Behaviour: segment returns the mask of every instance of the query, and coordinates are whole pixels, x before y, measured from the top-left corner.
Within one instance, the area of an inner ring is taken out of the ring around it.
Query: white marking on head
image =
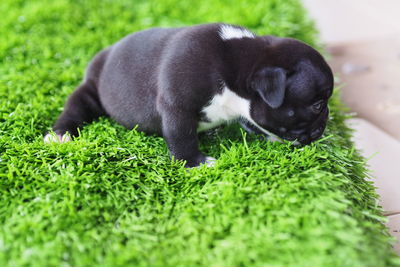
[[[225,40],[233,39],[238,38],[254,38],[255,36],[253,33],[246,29],[237,27],[230,25],[222,25],[219,30],[219,34],[222,39]]]

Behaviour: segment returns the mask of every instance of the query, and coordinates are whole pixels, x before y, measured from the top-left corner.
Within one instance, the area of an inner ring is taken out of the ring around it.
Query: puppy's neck
[[[265,55],[260,55],[260,51],[267,50],[270,43],[267,38],[255,36],[251,38],[246,37],[244,38],[238,38],[223,40],[225,47],[225,54],[224,58],[227,68],[223,74],[224,80],[231,90],[238,94],[240,96],[248,99],[253,93],[249,86],[249,80],[256,67],[257,63],[260,59],[265,57]]]

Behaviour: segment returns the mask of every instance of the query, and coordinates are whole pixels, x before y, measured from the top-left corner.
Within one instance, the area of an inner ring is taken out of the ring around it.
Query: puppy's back
[[[109,48],[109,52],[105,61],[103,69],[99,79],[98,90],[101,102],[108,115],[127,128],[132,128],[138,124],[141,131],[161,134],[160,123],[160,117],[156,110],[155,103],[157,94],[156,81],[156,76],[164,48],[171,37],[181,29],[170,29],[156,28],[135,33],[127,36]]]

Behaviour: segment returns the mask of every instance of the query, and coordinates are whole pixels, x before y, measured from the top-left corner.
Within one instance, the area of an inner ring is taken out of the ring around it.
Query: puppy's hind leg
[[[101,105],[96,86],[94,82],[90,80],[85,80],[75,91],[69,98],[62,113],[52,128],[56,135],[48,134],[44,137],[44,142],[48,143],[53,142],[63,143],[71,140],[71,136],[78,136],[78,129],[82,127],[85,123],[89,123],[101,116],[106,115],[106,113]]]

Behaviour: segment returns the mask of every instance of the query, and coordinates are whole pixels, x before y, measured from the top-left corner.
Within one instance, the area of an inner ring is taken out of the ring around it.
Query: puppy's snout
[[[319,127],[310,131],[308,131],[304,129],[292,131],[290,132],[297,134],[297,139],[301,145],[307,145],[321,137],[323,133],[324,129],[324,127],[320,126],[322,127]]]
[[[310,135],[311,139],[315,140],[315,139],[319,138],[322,134],[323,130],[322,127],[320,127],[312,131]]]

